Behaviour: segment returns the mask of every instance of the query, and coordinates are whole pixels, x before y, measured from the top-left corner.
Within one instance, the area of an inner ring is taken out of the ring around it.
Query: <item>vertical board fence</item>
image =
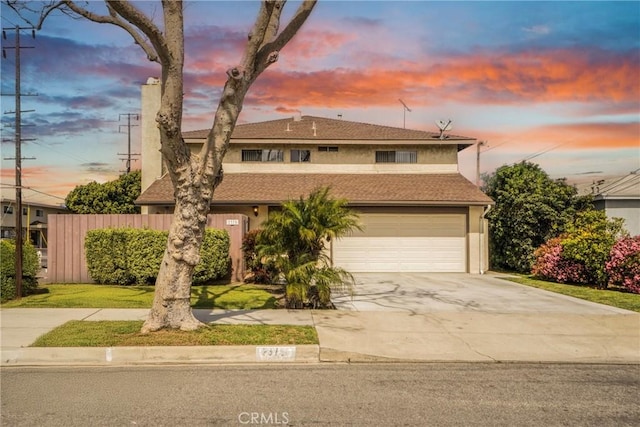
[[[165,231],[169,230],[173,216],[172,214],[54,214],[48,216],[49,241],[48,250],[48,281],[52,283],[94,283],[87,270],[84,242],[88,230],[107,228],[144,228]],[[241,247],[243,239],[248,227],[248,216],[240,214],[209,214],[206,227],[226,230],[230,237],[230,256],[232,264],[232,280],[241,281],[244,273],[244,265]]]

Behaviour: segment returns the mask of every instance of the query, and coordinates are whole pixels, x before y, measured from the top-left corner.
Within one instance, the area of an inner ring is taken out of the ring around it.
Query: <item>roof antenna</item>
[[[399,99],[399,101],[403,106],[403,128],[406,129],[406,114],[407,110],[409,112],[413,111],[402,101],[404,100]]]
[[[440,120],[436,120],[436,124],[440,130],[440,134],[439,138],[442,140],[446,138],[444,134],[445,131],[448,131],[452,129],[452,121],[450,118],[448,121]]]

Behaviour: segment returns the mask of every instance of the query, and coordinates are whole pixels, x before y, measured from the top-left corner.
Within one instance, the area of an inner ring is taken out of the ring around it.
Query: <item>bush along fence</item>
[[[166,246],[168,232],[146,229],[118,228],[120,229],[96,229],[88,232],[85,241],[85,250],[89,273],[94,281],[103,284],[117,284],[121,285],[140,284],[154,284]],[[200,254],[202,259],[195,269],[193,280],[194,284],[200,284],[223,278],[228,275],[230,268],[229,246],[230,242],[228,233],[224,230],[206,229]]]
[[[15,258],[16,246],[14,240],[4,239],[0,241],[0,297],[3,302],[16,298],[16,283]],[[22,281],[22,296],[30,295],[37,287],[37,274],[40,268],[40,262],[35,248],[30,242],[26,241],[23,244],[23,261],[22,266],[23,270]]]
[[[49,237],[47,281],[51,283],[90,283],[94,281],[87,268],[87,257],[85,253],[85,239],[88,231],[98,229],[115,229],[126,228],[168,231],[173,218],[173,214],[59,214],[48,216]],[[238,214],[208,214],[206,228],[210,228],[227,231],[230,239],[229,246],[229,255],[232,265],[232,280],[242,280],[244,269],[244,264],[241,245],[248,226],[248,219],[246,215]],[[121,256],[112,251],[110,255],[114,257]],[[166,243],[165,237],[163,248]]]

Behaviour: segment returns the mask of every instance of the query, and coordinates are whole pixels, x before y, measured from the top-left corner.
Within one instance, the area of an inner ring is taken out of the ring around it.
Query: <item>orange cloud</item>
[[[531,102],[590,102],[594,101],[637,102],[640,97],[640,79],[634,57],[623,53],[615,54],[605,52],[595,61],[592,53],[569,50],[556,50],[507,54],[497,57],[489,53],[450,58],[428,66],[415,62],[382,61],[378,67],[361,70],[341,68],[306,72],[293,72],[276,65],[260,77],[250,92],[248,101],[257,104],[280,104],[292,107],[308,106],[329,107],[382,106],[392,104],[399,95],[414,103],[433,104],[450,101],[480,104],[519,104]],[[221,84],[220,76],[208,76],[200,76],[201,84]]]
[[[542,126],[528,132],[524,135],[529,139],[538,141],[543,140],[566,144],[567,149],[575,148],[596,149],[612,149],[635,148],[640,150],[640,123],[586,123],[582,124],[573,124]]]
[[[295,62],[300,59],[308,59],[312,58],[316,59],[325,57],[337,51],[347,43],[357,38],[357,34],[351,34],[329,31],[319,31],[306,28],[298,34],[292,40],[284,49],[283,54],[285,58],[292,58],[291,61]]]
[[[612,150],[637,149],[640,155],[640,124],[636,123],[570,123],[564,124],[545,125],[521,130],[504,131],[498,130],[491,131],[474,129],[465,129],[459,131],[466,135],[473,135],[480,140],[488,141],[488,145],[483,148],[483,152],[491,153],[491,156],[512,153],[521,155],[541,152],[546,150],[553,151]]]

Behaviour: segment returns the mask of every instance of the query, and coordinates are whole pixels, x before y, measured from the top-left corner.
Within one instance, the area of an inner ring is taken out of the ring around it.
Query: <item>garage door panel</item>
[[[462,272],[466,271],[465,260],[465,238],[413,237],[400,238],[390,237],[352,237],[338,240],[334,244],[334,264],[353,272],[403,272]]]
[[[438,214],[428,215],[396,215],[370,214],[368,215],[362,215],[361,219],[364,225],[363,231],[354,233],[353,236],[382,237],[464,237],[466,233],[466,226],[465,215]]]

